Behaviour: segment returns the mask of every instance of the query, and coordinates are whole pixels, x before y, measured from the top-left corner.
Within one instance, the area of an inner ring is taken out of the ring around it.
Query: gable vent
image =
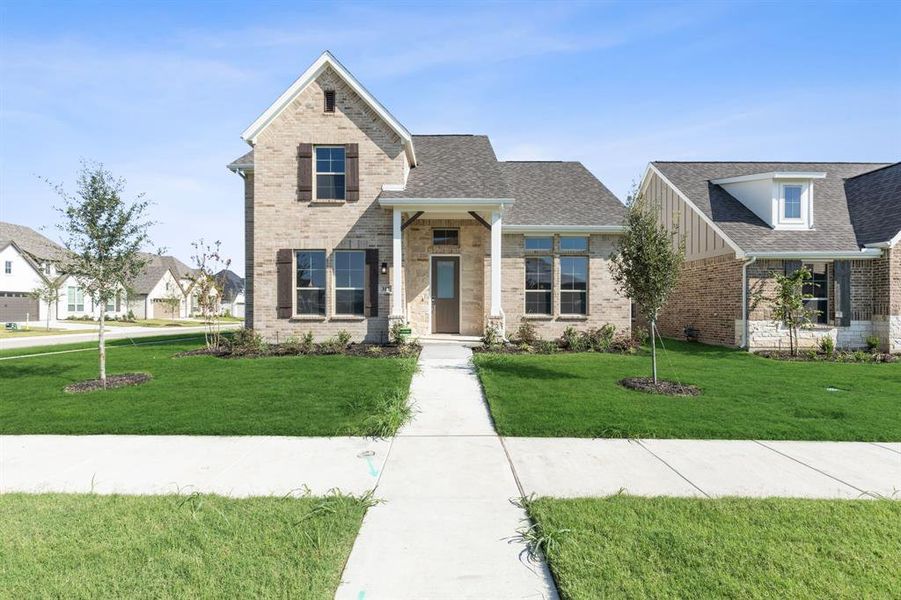
[[[324,93],[324,112],[332,113],[335,112],[335,100],[336,98],[334,90],[326,90]]]

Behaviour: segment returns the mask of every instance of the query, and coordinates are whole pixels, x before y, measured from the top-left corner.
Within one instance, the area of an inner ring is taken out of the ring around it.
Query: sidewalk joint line
[[[866,442],[872,445],[894,453],[901,454],[901,451],[895,450],[892,448],[888,446],[883,445],[882,443],[876,442]]]
[[[674,467],[643,444],[640,439],[633,440],[642,448],[651,454],[685,481],[697,490],[707,498],[711,498],[711,496],[680,472]]]
[[[873,493],[862,489],[828,473],[820,469],[806,463],[790,455],[769,446],[758,440],[751,440],[755,443],[769,450],[793,461],[819,473],[853,489],[861,493],[874,498],[881,498],[879,494]]]

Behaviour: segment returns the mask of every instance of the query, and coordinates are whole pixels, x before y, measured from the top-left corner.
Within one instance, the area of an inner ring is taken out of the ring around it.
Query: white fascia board
[[[275,118],[327,68],[331,67],[353,90],[359,96],[392,128],[403,141],[408,160],[412,165],[416,165],[416,160],[410,132],[339,62],[329,51],[324,51],[316,61],[268,108],[241,134],[242,139],[251,145],[255,144],[258,136]]]
[[[658,169],[651,163],[649,163],[645,176],[639,189],[643,192],[649,181],[648,175],[652,173],[656,174],[666,184],[684,201],[686,205],[696,212],[704,222],[710,226],[734,251],[737,259],[741,259],[745,257],[746,253],[728,236],[724,233],[720,227],[715,223],[702,211]]]
[[[240,164],[234,163],[226,166],[231,171],[236,173],[241,172],[252,172],[254,169],[254,163],[244,163]]]
[[[763,252],[748,252],[748,256],[750,256],[761,259],[813,259],[850,260],[878,258],[882,255],[882,251],[876,248],[865,248],[856,252],[852,251],[785,251]]]
[[[899,231],[894,237],[886,241],[882,242],[867,244],[864,246],[867,248],[891,248],[895,246],[901,239],[901,231]]]
[[[379,205],[384,208],[401,208],[409,210],[428,210],[436,208],[465,210],[482,209],[489,207],[503,208],[514,203],[513,198],[379,198]]]
[[[551,234],[556,233],[564,235],[568,235],[599,233],[619,234],[625,232],[625,227],[621,225],[599,225],[595,226],[587,225],[508,225],[504,224],[502,230],[506,233],[539,234]]]
[[[763,173],[731,177],[711,180],[711,183],[718,185],[724,184],[745,182],[750,181],[771,179],[775,180],[782,179],[821,179],[825,178],[827,174],[823,172],[768,172]]]

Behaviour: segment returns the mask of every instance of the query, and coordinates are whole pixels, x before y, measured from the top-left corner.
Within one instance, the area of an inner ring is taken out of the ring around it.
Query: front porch
[[[482,335],[489,323],[504,332],[505,320],[502,304],[502,233],[504,208],[513,202],[509,199],[382,199],[380,205],[392,210],[392,253],[390,326],[397,322],[409,324],[415,337],[466,336],[474,339]]]

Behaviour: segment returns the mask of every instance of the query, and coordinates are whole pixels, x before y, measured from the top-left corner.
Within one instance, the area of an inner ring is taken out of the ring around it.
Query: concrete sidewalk
[[[88,342],[97,342],[98,334],[95,329],[85,333],[71,333],[56,335],[8,338],[0,340],[0,350],[69,344]],[[120,339],[203,333],[206,329],[205,325],[199,324],[195,326],[159,327],[119,327],[113,326],[106,330],[106,341]],[[241,323],[226,323],[221,325],[221,331],[235,330],[241,327]]]
[[[456,345],[426,344],[411,389],[418,414],[395,438],[385,469],[374,495],[385,501],[368,511],[346,567],[336,598],[360,599],[557,598],[546,564],[530,562],[525,556],[525,544],[513,538],[527,515],[510,501],[521,496],[500,439],[496,436],[472,366],[469,349]]]

